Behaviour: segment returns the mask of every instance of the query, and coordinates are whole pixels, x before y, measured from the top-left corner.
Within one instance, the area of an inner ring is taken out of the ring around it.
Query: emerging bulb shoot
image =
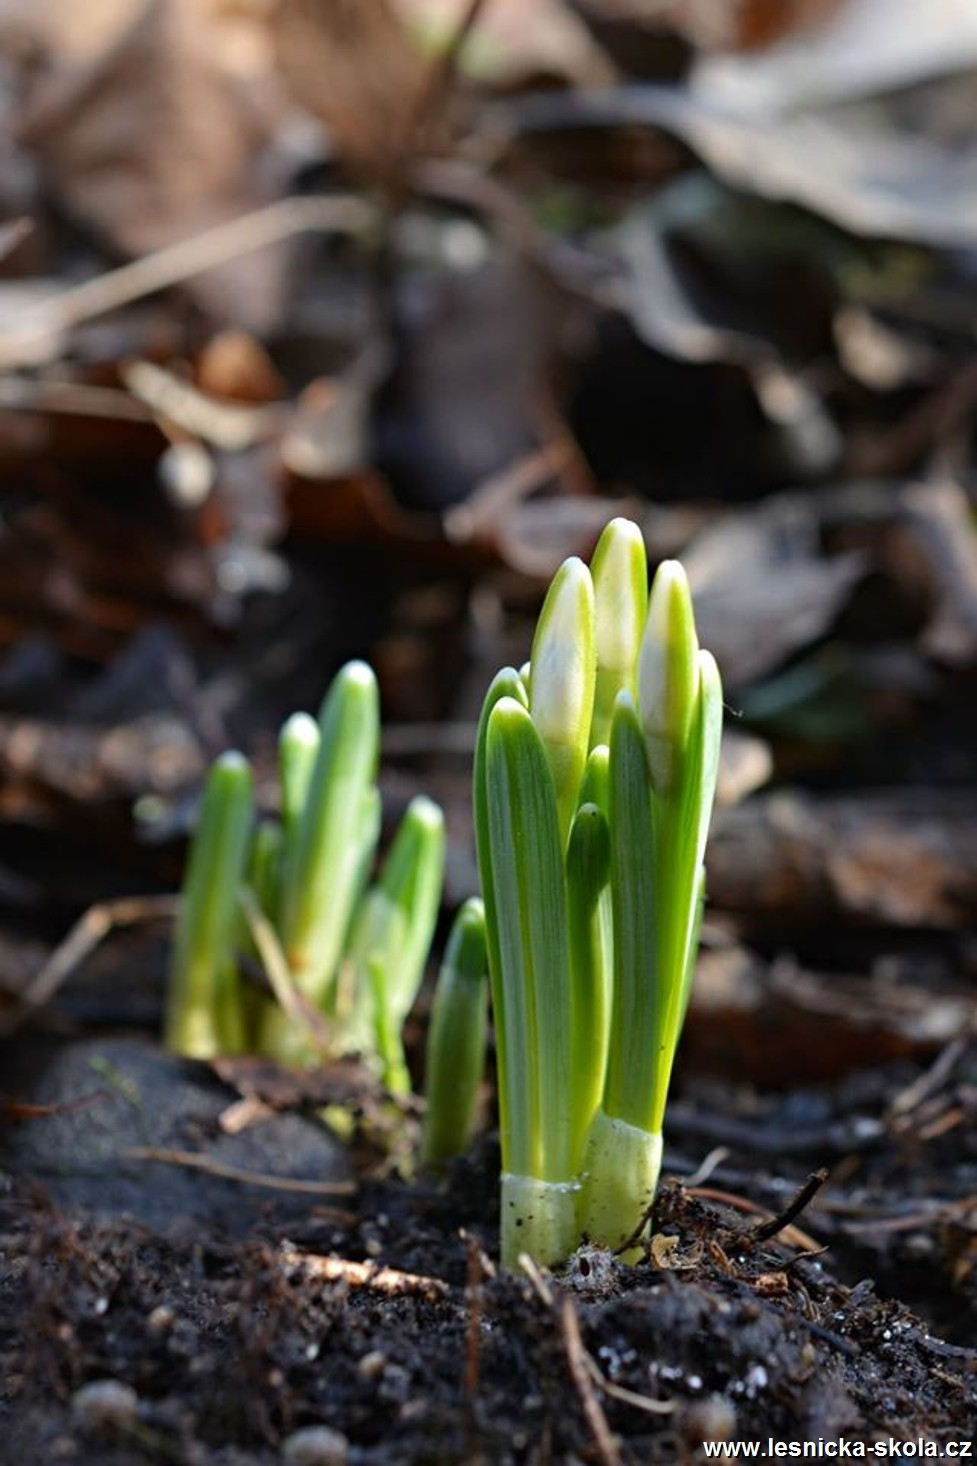
[[[669,798],[680,779],[680,763],[691,728],[699,687],[698,646],[691,597],[684,569],[677,561],[665,561],[659,566],[650,592],[648,615],[638,661],[638,702],[653,785],[660,798]]]

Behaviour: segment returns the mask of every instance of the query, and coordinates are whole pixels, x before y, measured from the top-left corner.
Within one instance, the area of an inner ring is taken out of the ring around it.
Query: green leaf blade
[[[307,712],[297,712],[284,722],[279,735],[279,771],[281,791],[281,817],[286,839],[291,843],[295,840],[307,800],[312,777],[321,742],[319,725]]]
[[[525,1071],[525,1057],[521,1049],[517,1050],[510,1065],[507,1050],[507,1036],[510,1029],[521,1022],[521,1002],[514,1013],[507,1015],[498,936],[500,919],[493,875],[492,842],[489,826],[489,799],[486,773],[488,723],[495,706],[504,698],[509,698],[519,706],[528,707],[528,698],[522,677],[516,669],[507,666],[496,675],[486,693],[479,719],[473,768],[473,818],[478,868],[486,919],[486,937],[499,1083],[500,1129],[503,1157],[522,1154],[524,1149],[517,1136],[525,1122],[510,1114],[510,1093],[517,1104],[528,1100],[528,1094],[515,1076],[521,1062]]]
[[[285,872],[282,902],[282,938],[288,960],[304,993],[325,1006],[337,967],[356,895],[362,857],[356,835],[370,787],[375,780],[379,755],[379,715],[376,679],[365,663],[353,662],[339,671],[326,697],[319,718],[320,743],[308,786],[308,794]]]
[[[603,1093],[611,1015],[612,955],[608,883],[610,872],[610,838],[606,817],[596,805],[588,802],[578,810],[571,832],[566,863],[569,932],[572,1036],[572,1083],[569,1100],[573,1118],[575,1170],[580,1168],[588,1129]]]
[[[571,1028],[567,912],[561,835],[554,787],[546,752],[529,713],[512,699],[502,699],[491,712],[487,731],[486,776],[493,887],[498,913],[499,961],[505,1018],[510,1112],[522,1118],[509,1137],[510,1153],[504,1160],[505,1168],[546,1181],[565,1182],[573,1176],[573,1126],[569,1109]]]
[[[234,949],[238,920],[238,898],[244,876],[254,812],[253,780],[249,764],[239,752],[228,752],[216,760],[206,782],[198,825],[191,847],[182,891],[172,961],[165,1031],[166,1046],[186,1056],[205,1059],[240,1050],[244,1023]]]
[[[662,1125],[669,1084],[690,994],[701,915],[703,861],[717,782],[722,726],[722,687],[715,661],[707,651],[697,654],[697,696],[687,748],[681,764],[680,785],[663,818],[659,858],[663,873],[661,899],[663,917],[659,939],[659,966],[663,977],[654,1115],[658,1128]]]
[[[444,816],[439,806],[427,797],[420,796],[411,801],[393,841],[377,882],[378,892],[401,916],[402,939],[382,953],[384,1003],[397,1027],[401,1027],[416,998],[433,938],[441,902],[445,857]]]
[[[530,661],[529,706],[533,721],[545,747],[555,788],[561,834],[565,844],[578,800],[590,740],[596,673],[596,652],[593,584],[587,567],[576,557],[566,560],[552,582],[539,617]]]
[[[591,747],[608,743],[615,701],[620,691],[636,692],[637,661],[647,615],[648,597],[648,567],[643,535],[635,523],[617,517],[606,526],[600,537],[591,562],[595,605],[596,675],[594,706],[590,738]]]
[[[672,797],[679,779],[682,756],[687,743],[698,696],[699,673],[697,661],[698,647],[691,595],[683,567],[675,560],[660,563],[650,591],[647,622],[638,659],[638,703],[646,741],[650,772],[656,790],[663,801]]]
[[[488,970],[484,905],[474,897],[461,907],[452,926],[433,999],[426,1054],[425,1073],[426,1110],[422,1154],[427,1165],[438,1166],[466,1149],[471,1139],[486,1050]]]
[[[656,959],[659,935],[659,873],[656,860],[657,807],[651,784],[642,730],[632,697],[624,692],[618,698],[613,719],[610,750],[610,835],[614,949],[613,1006],[604,1106],[606,1113],[638,1128],[648,1128],[653,1107],[654,1052],[657,1047],[660,975]]]

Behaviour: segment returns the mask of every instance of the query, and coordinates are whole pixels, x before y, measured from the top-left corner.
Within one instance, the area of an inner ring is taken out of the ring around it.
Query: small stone
[[[363,1355],[358,1362],[358,1372],[369,1380],[376,1380],[382,1376],[387,1366],[386,1356],[380,1350],[373,1350]]]
[[[173,1327],[176,1317],[175,1311],[168,1305],[163,1304],[154,1308],[149,1315],[147,1321],[148,1328],[155,1333],[165,1333]]]
[[[348,1461],[349,1443],[344,1433],[327,1426],[311,1426],[300,1429],[288,1437],[283,1444],[281,1458],[283,1466],[345,1466]]]
[[[111,1428],[120,1429],[130,1428],[137,1422],[139,1398],[135,1390],[126,1383],[113,1379],[105,1379],[90,1382],[78,1389],[72,1397],[71,1406],[74,1413],[91,1430]]]
[[[721,1395],[713,1394],[708,1397],[691,1405],[685,1412],[681,1424],[686,1439],[697,1444],[704,1441],[717,1442],[729,1440],[737,1428],[737,1413],[734,1405]]]
[[[411,1383],[409,1371],[400,1365],[391,1363],[387,1366],[383,1373],[379,1387],[378,1396],[385,1403],[394,1403],[401,1406],[407,1401],[410,1391]]]

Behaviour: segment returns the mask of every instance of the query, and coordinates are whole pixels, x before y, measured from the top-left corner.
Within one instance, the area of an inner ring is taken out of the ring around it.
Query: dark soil
[[[486,1143],[440,1185],[366,1172],[355,1196],[312,1196],[287,1189],[301,1176],[341,1187],[347,1161],[319,1122],[294,1110],[272,1111],[238,1136],[223,1135],[218,1120],[235,1098],[204,1066],[180,1064],[131,1039],[94,1041],[18,1045],[18,1094],[53,1111],[16,1113],[1,1160],[8,1177],[0,1211],[0,1457],[13,1461],[245,1463],[347,1459],[358,1463],[642,1461],[702,1459],[702,1440],[935,1441],[970,1440],[977,1417],[977,1353],[969,1347],[977,1298],[977,1248],[972,1197],[977,1155],[973,1125],[952,1124],[926,1147],[883,1120],[927,1071],[906,1065],[855,1076],[843,1086],[759,1101],[731,1088],[699,1083],[676,1102],[667,1164],[680,1173],[703,1158],[711,1117],[726,1148],[700,1186],[669,1182],[660,1194],[649,1258],[633,1267],[584,1249],[563,1278],[505,1274],[494,1265],[498,1152]],[[830,1168],[829,1184],[776,1240],[763,1237],[762,1218],[780,1214],[815,1164]],[[271,1182],[265,1187],[143,1157],[181,1148]],[[137,1393],[129,1408],[100,1420],[82,1386],[101,1379],[122,1382]],[[959,1105],[968,1055],[923,1086]],[[321,1424],[341,1433],[327,1450],[295,1432]],[[35,1078],[25,1096],[25,1053]]]

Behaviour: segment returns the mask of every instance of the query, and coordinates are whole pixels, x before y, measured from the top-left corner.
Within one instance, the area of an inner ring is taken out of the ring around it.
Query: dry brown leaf
[[[560,142],[580,177],[580,158],[588,156],[587,143],[601,133],[632,129],[641,139],[664,136],[684,142],[721,184],[750,197],[798,205],[856,235],[941,247],[972,247],[975,235],[973,132],[967,112],[966,130],[944,136],[936,114],[925,133],[888,124],[881,103],[871,94],[857,107],[790,106],[790,93],[758,91],[757,100],[735,100],[734,86],[716,78],[686,89],[660,86],[622,87],[584,94],[572,91],[537,94],[499,106],[495,115],[507,120],[522,147],[531,146],[544,157]],[[977,54],[977,17],[960,44],[960,65]],[[849,89],[870,88],[872,76],[850,78]]]
[[[598,47],[591,42],[584,27],[563,0],[491,0],[482,7],[461,59],[462,69],[480,80],[500,87],[515,86],[540,77],[557,78],[569,84],[609,84],[614,74]],[[413,33],[421,37],[432,50],[446,43],[463,13],[465,0],[394,0],[395,7]]]
[[[682,1059],[690,1072],[710,1072],[749,1082],[761,1090],[832,1081],[852,1070],[932,1053],[974,1024],[977,1013],[973,996],[948,974],[929,973],[925,983],[909,962],[899,970],[881,960],[871,974],[814,971],[785,958],[769,965],[751,949],[733,945],[706,950],[699,956]]]
[[[676,1267],[676,1257],[680,1239],[676,1236],[667,1235],[662,1233],[655,1233],[650,1240],[650,1250],[652,1259],[656,1267],[662,1270],[670,1269]]]
[[[412,43],[388,0],[281,0],[272,22],[278,65],[293,99],[327,124],[339,158],[353,171],[369,178],[390,180],[409,153],[429,75],[429,64]]]
[[[886,110],[885,96],[934,78],[946,78],[972,70],[977,39],[977,10],[966,0],[831,0],[826,4],[787,3],[783,0],[748,0],[756,13],[755,40],[761,40],[764,24],[759,10],[777,11],[787,20],[793,11],[803,24],[783,26],[779,35],[768,34],[777,43],[764,52],[754,45],[752,54],[707,56],[696,68],[695,87],[703,99],[740,114],[764,115],[770,127],[775,116],[786,118],[800,110],[863,98],[882,99],[882,106],[869,109],[877,125]],[[917,111],[912,134],[917,142],[941,130],[941,119],[952,115],[945,92],[942,103],[925,123]],[[699,5],[727,8],[727,0],[695,0]]]
[[[134,8],[130,3],[121,13],[123,23],[101,28],[99,48],[79,54],[66,46],[53,55],[29,94],[19,130],[21,140],[41,162],[49,186],[74,216],[96,229],[125,254],[137,254],[194,233],[245,210],[259,200],[254,178],[254,157],[269,139],[269,125],[251,98],[235,85],[218,61],[220,32],[192,0],[151,0]]]
[[[707,527],[685,551],[684,559],[696,599],[696,612],[703,643],[713,649],[728,687],[743,687],[773,671],[799,650],[823,638],[869,568],[866,558],[855,551],[824,557],[817,539],[815,504],[803,496],[782,495],[769,500],[749,513],[733,509]]]
[[[677,19],[686,18],[691,35],[700,46],[716,49],[752,50],[768,46],[788,35],[807,32],[823,23],[839,8],[843,0],[736,0],[732,4],[725,0],[684,0],[672,7]]]
[[[88,0],[84,6],[65,5],[61,0],[4,0],[0,17],[0,31],[4,44],[16,54],[40,57],[65,65],[86,65],[116,42],[120,34],[130,25],[143,0]]]
[[[577,0],[576,7],[589,22],[620,27],[623,36],[626,25],[632,37],[641,26],[650,30],[673,29],[699,49],[728,51],[761,49],[795,33],[803,34],[824,23],[839,7],[843,0]],[[615,55],[628,70],[627,57],[615,49]]]
[[[807,927],[828,921],[851,926],[870,922],[898,928],[966,930],[972,922],[977,890],[977,806],[969,789],[893,788],[820,798],[786,788],[723,811],[717,820],[709,857],[710,897],[717,908],[736,914],[740,922],[763,925],[777,922]]]

